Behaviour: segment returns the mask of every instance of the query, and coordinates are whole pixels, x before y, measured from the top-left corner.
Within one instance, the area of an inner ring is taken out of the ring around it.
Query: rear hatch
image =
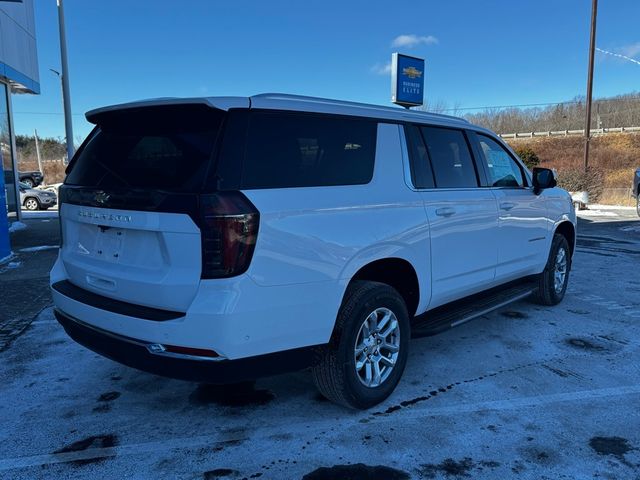
[[[210,174],[215,151],[226,113],[207,104],[189,104],[149,106],[105,111],[88,117],[96,127],[74,158],[67,171],[68,175],[60,191],[62,238],[61,258],[71,281],[76,286],[110,298],[139,305],[181,312],[186,311],[196,294],[202,274],[201,231],[198,225],[200,198]]]

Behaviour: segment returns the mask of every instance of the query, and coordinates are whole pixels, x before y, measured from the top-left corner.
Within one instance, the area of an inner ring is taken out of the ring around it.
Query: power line
[[[470,107],[454,107],[440,110],[444,112],[459,111],[479,110],[496,109],[513,108],[536,107],[547,106],[568,105],[581,104],[585,103],[585,100],[575,100],[571,101],[553,102],[520,104],[496,105],[490,105]],[[14,111],[15,114],[28,115],[63,115],[63,112],[42,112],[20,111]],[[623,98],[617,98],[612,98],[595,99],[595,103],[612,102],[623,100],[630,100]],[[81,113],[71,113],[75,116],[85,116]],[[633,100],[640,101],[640,96],[633,97]]]
[[[500,105],[493,105],[473,107],[469,107],[453,108],[443,109],[443,111],[455,111],[478,110],[510,108],[530,107],[543,106],[558,105],[573,104],[577,104],[584,103],[581,101],[567,101],[563,102],[556,102],[540,103],[522,104]]]
[[[623,59],[630,61],[636,64],[640,65],[640,61],[637,60],[630,57],[612,52],[602,49],[596,47],[596,50],[602,53],[606,54]]]
[[[14,114],[27,115],[65,115],[61,112],[33,112],[27,111],[23,112],[19,111],[14,111]],[[71,115],[78,116],[84,116],[84,114],[78,113],[74,113]]]

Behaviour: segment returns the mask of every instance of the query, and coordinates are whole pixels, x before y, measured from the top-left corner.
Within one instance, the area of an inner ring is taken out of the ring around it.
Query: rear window
[[[107,112],[97,117],[98,125],[74,160],[66,179],[65,184],[109,189],[126,188],[139,188],[180,192],[199,191],[207,172],[225,112],[212,109],[204,105],[173,105]]]
[[[254,112],[250,115],[249,128],[241,180],[242,188],[249,189],[367,184],[371,180],[373,175],[377,128],[377,124],[374,120],[306,114],[260,112]]]

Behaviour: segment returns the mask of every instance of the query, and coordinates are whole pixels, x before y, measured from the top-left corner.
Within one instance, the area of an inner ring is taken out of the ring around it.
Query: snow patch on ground
[[[0,274],[4,273],[10,270],[16,269],[22,266],[22,262],[20,261],[8,261],[8,263],[3,264],[2,262],[13,258],[13,255],[10,256],[6,258],[1,261],[0,262]]]
[[[55,218],[59,218],[59,212],[56,206],[51,208],[47,210],[33,211],[22,211],[22,219],[32,219]]]
[[[580,210],[576,212],[578,216],[609,217],[616,217],[620,216],[616,213],[611,211],[605,211],[597,209],[592,209],[591,205],[589,210]]]
[[[42,246],[37,246],[25,248],[19,250],[20,252],[25,253],[36,252],[46,250],[57,249],[60,247],[56,245],[44,245]]]
[[[630,206],[607,205],[604,204],[589,204],[588,207],[589,209],[600,210],[629,210],[631,211],[636,210],[636,207]]]
[[[17,231],[22,230],[27,228],[27,225],[22,222],[16,221],[14,223],[13,221],[9,227],[9,232],[12,233]]]

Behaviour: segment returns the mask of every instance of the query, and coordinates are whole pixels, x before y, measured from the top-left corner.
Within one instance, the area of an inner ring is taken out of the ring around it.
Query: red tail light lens
[[[221,278],[235,276],[245,272],[248,268],[253,254],[257,237],[259,224],[259,213],[252,203],[240,192],[222,192],[214,194],[200,196],[200,223],[202,246],[202,279]]]

